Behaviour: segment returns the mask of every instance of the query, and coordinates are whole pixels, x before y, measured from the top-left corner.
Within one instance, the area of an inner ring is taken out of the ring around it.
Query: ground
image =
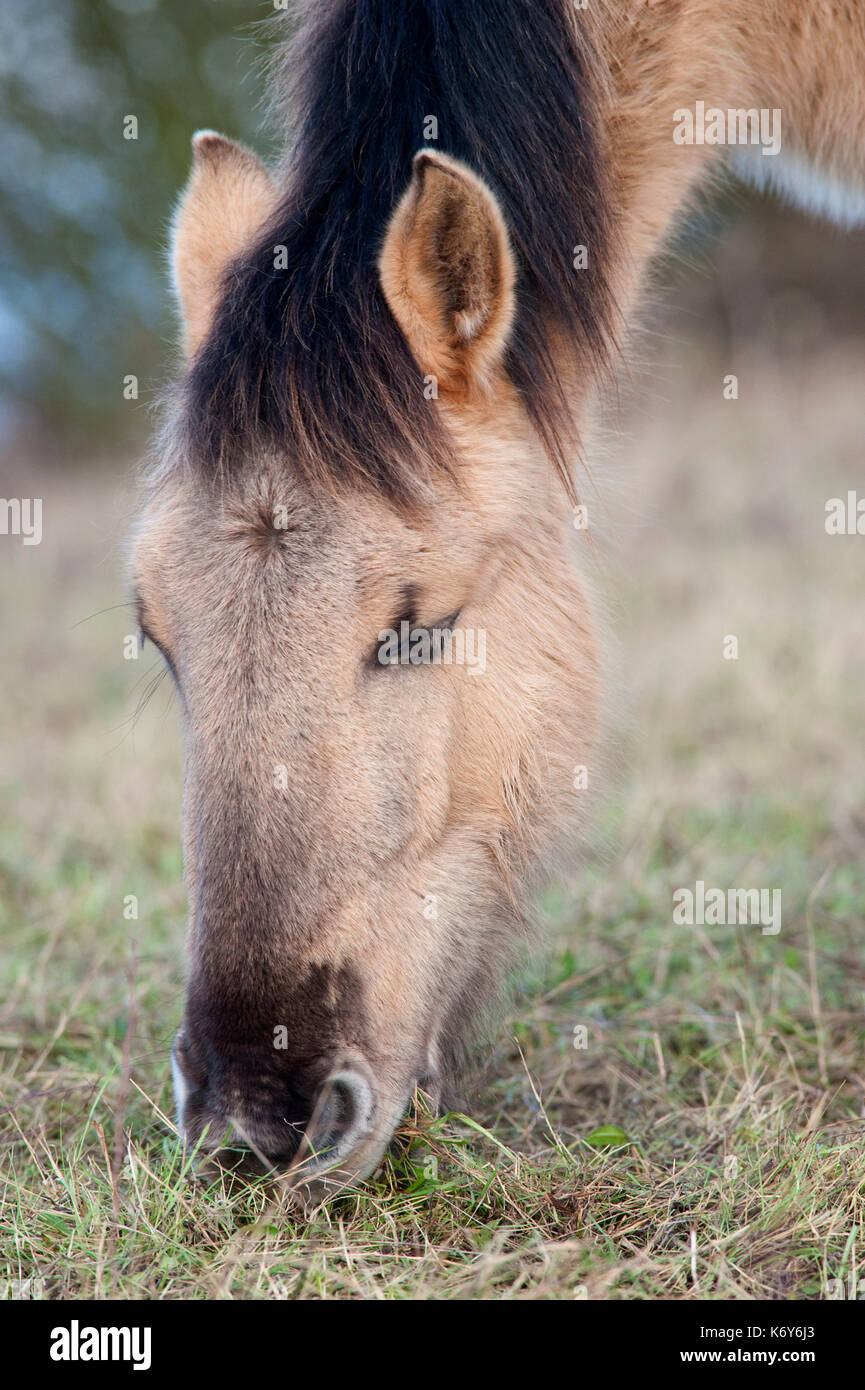
[[[123,537],[132,497],[128,464],[29,475],[17,490],[46,496],[43,545],[29,548],[3,537],[2,799],[8,813],[0,830],[2,1157],[0,1176],[1,1277],[42,1280],[30,1290],[48,1297],[205,1298],[808,1299],[855,1296],[863,1249],[863,909],[865,905],[865,742],[862,719],[865,539],[825,534],[825,501],[865,485],[861,429],[862,342],[839,342],[816,357],[804,346],[781,358],[703,350],[677,320],[649,348],[653,367],[635,384],[582,492],[601,537],[592,567],[610,613],[612,781],[599,791],[598,833],[543,896],[545,953],[521,977],[510,1012],[497,1022],[483,1071],[461,1115],[414,1116],[400,1149],[375,1179],[308,1220],[283,1208],[263,1183],[234,1190],[193,1184],[172,1129],[168,1047],[182,1009],[184,897],[181,881],[179,729],[167,681],[136,720],[130,716],[159,666],[151,650],[136,662],[123,660],[123,637],[136,631],[122,588]],[[782,929],[675,925],[672,893],[701,879],[709,886],[781,889]],[[739,375],[739,400],[723,399],[727,373]],[[738,638],[738,659],[724,659],[727,637]]]

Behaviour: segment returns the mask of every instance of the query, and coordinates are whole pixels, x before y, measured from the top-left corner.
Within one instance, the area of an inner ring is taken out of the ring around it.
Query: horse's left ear
[[[504,220],[492,191],[467,166],[448,156],[424,150],[414,157],[412,182],[392,216],[378,266],[385,297],[422,370],[435,376],[444,390],[464,391],[487,384],[500,367],[514,314],[515,263]]]
[[[191,357],[209,330],[218,302],[224,274],[231,261],[240,254],[273,210],[277,201],[277,192],[267,168],[251,149],[206,129],[193,136],[193,167],[174,219],[171,252],[173,279],[183,321],[184,348]]]

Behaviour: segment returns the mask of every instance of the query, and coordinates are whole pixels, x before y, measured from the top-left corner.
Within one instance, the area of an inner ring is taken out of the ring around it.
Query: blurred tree
[[[256,22],[273,14],[272,0],[51,0],[47,5],[0,6],[0,266],[0,440],[23,424],[64,434],[70,443],[97,442],[132,433],[130,407],[123,397],[123,378],[132,373],[138,378],[140,407],[153,399],[170,363],[174,331],[164,252],[170,210],[189,169],[189,138],[196,128],[211,126],[253,143],[266,158],[274,152],[264,133],[264,87],[259,68],[264,49]]]

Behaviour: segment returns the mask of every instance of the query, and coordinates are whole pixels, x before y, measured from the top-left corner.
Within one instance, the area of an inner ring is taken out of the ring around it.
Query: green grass
[[[202,1182],[172,1131],[168,1046],[182,1008],[184,907],[179,839],[180,749],[176,713],[163,683],[133,728],[128,721],[154,658],[123,662],[121,637],[135,626],[118,602],[128,487],[113,475],[26,474],[15,491],[45,496],[45,542],[37,550],[4,545],[4,678],[0,892],[2,923],[0,1278],[38,1278],[47,1298],[401,1298],[812,1299],[828,1297],[862,1273],[865,1148],[863,1141],[865,750],[861,724],[865,540],[826,538],[821,525],[825,498],[865,484],[859,441],[861,360],[812,364],[806,396],[799,376],[743,371],[740,403],[721,401],[721,363],[691,361],[685,344],[661,394],[690,402],[685,413],[648,393],[618,449],[620,481],[605,485],[607,542],[599,572],[622,648],[614,664],[611,739],[621,771],[603,794],[597,841],[543,899],[547,951],[522,978],[460,1113],[434,1118],[419,1104],[380,1174],[308,1218],[271,1183]],[[674,927],[671,893],[700,877],[710,885],[781,887],[784,918],[777,938],[750,927]],[[739,661],[721,659],[725,634],[739,636]],[[124,919],[124,899],[138,897],[138,920]],[[574,1047],[574,1027],[585,1027],[587,1047]]]

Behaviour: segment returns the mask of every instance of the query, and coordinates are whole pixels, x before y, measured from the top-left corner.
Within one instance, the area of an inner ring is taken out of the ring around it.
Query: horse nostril
[[[377,1112],[377,1100],[371,1077],[355,1065],[347,1065],[331,1073],[324,1083],[318,1096],[298,1153],[298,1162],[305,1172],[331,1166],[350,1156],[373,1131]]]

